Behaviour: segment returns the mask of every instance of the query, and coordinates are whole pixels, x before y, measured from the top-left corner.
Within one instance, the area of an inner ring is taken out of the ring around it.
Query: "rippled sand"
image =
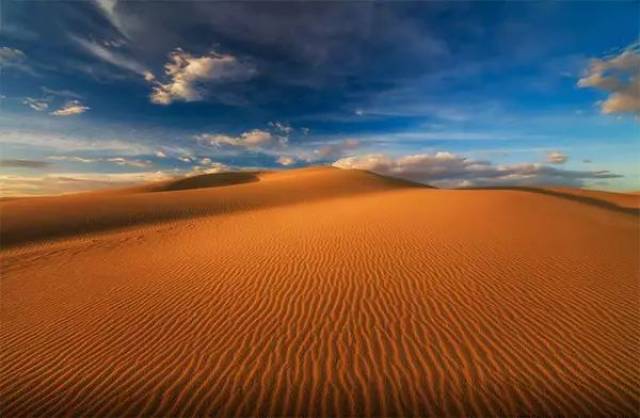
[[[580,192],[537,193],[525,190],[435,190],[362,172],[331,169],[309,169],[290,172],[203,178],[126,190],[1,202],[2,266],[0,405],[3,416],[40,415],[126,416],[133,415],[174,416],[206,415],[227,416],[362,416],[575,415],[636,415],[640,406],[640,315],[639,296],[640,231],[638,214],[563,196]]]

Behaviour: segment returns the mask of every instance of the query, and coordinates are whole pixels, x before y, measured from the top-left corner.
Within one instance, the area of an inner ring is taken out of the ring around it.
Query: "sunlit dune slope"
[[[354,170],[349,171],[326,167],[301,169],[289,172],[221,173],[192,177],[127,189],[75,194],[71,195],[11,200],[0,202],[0,234],[2,245],[6,247],[27,242],[158,221],[232,212],[384,190],[401,187],[424,187],[405,181],[382,177],[372,173]]]
[[[640,325],[638,265],[640,251],[639,216],[580,201],[521,190],[441,190],[416,187],[362,172],[324,169],[258,174],[259,181],[224,186],[165,192],[148,190],[21,200],[21,207],[3,205],[3,230],[13,233],[13,246],[0,252],[2,267],[0,402],[3,416],[499,416],[542,415],[635,416],[640,408]],[[51,242],[37,241],[62,234],[65,227],[88,233]],[[127,219],[140,223],[129,228],[103,229]],[[108,217],[100,232],[88,225]]]

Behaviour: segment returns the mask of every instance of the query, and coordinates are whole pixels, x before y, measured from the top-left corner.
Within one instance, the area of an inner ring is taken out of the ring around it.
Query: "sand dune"
[[[295,170],[294,174],[285,172],[247,173],[223,173],[200,176],[127,189],[75,194],[71,195],[10,200],[0,203],[0,234],[3,246],[8,247],[18,244],[140,224],[206,215],[221,214],[335,197],[379,191],[402,187],[422,187],[413,183],[379,176],[372,173],[356,171],[350,173],[334,168],[310,168]]]
[[[621,193],[592,190],[578,189],[554,188],[549,190],[551,190],[555,192],[564,193],[587,198],[607,202],[622,208],[640,210],[640,197],[638,194],[630,193]]]
[[[624,213],[640,215],[640,196],[634,193],[622,193],[572,188],[550,187],[496,187],[494,188],[479,188],[461,189],[464,190],[516,190],[542,194],[562,198],[609,209]]]
[[[640,407],[640,338],[639,281],[640,230],[637,215],[593,204],[525,190],[432,190],[358,171],[317,169],[276,173],[257,173],[249,181],[222,185],[220,176],[191,180],[191,188],[164,185],[132,190],[2,202],[2,272],[0,400],[3,415],[162,416],[338,416],[637,415]]]

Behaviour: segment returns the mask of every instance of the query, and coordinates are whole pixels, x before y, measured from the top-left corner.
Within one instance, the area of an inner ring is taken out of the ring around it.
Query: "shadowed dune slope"
[[[155,192],[168,191],[185,190],[202,188],[219,187],[260,181],[259,180],[259,173],[249,172],[229,172],[225,173],[221,173],[198,175],[155,185],[148,186],[140,191],[150,191]]]
[[[117,204],[91,203],[89,195],[27,200],[41,208],[27,213],[13,208],[2,215],[15,231],[25,231],[28,215],[50,235],[64,213],[84,204],[81,213],[111,214],[120,226],[128,208],[134,217],[171,213],[164,221],[11,248],[0,252],[2,271],[0,402],[3,416],[517,416],[636,416],[640,406],[640,327],[638,259],[640,251],[638,216],[549,195],[515,190],[442,190],[400,186],[368,173],[327,170],[259,174],[261,181],[224,187],[153,193],[142,192],[114,198]],[[55,208],[56,219],[46,218],[50,208]]]
[[[549,190],[556,192],[569,194],[572,195],[604,201],[615,205],[621,208],[633,209],[640,210],[640,197],[638,194],[630,193],[621,193],[582,189],[558,188],[550,188]]]
[[[640,215],[640,196],[634,193],[619,193],[585,189],[553,187],[546,188],[528,187],[497,187],[493,188],[478,188],[460,189],[463,190],[518,190],[543,194],[575,201],[605,208],[628,214],[636,215]]]
[[[132,188],[58,196],[21,199],[0,202],[0,234],[2,246],[7,247],[39,240],[44,240],[96,231],[167,220],[240,211],[355,194],[376,192],[403,187],[423,187],[414,183],[379,176],[365,171],[320,167],[277,172],[253,173],[222,173],[198,176]]]

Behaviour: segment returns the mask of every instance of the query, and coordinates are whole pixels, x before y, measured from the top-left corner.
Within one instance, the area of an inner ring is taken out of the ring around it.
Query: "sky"
[[[640,190],[640,1],[572,2],[446,2],[442,1],[406,2],[152,2],[99,0],[83,2],[2,1],[0,21],[0,187],[3,196],[55,194],[230,170],[279,169],[318,165],[365,169],[444,187],[559,185],[614,190]]]

